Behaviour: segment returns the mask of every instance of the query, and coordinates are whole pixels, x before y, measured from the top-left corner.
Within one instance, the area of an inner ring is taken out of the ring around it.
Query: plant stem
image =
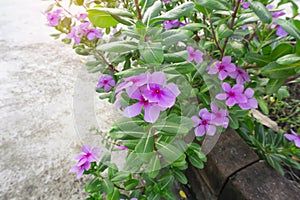
[[[237,13],[238,10],[240,5],[240,0],[236,0],[235,8],[234,9],[234,14],[233,12],[231,22],[229,28],[231,30],[233,30],[234,23]],[[229,37],[228,35],[225,40],[221,50],[220,53],[221,53],[220,60],[223,58],[226,46],[229,40],[230,35]]]
[[[65,8],[62,6],[58,0],[55,0],[56,4],[60,7],[67,13],[71,16],[73,16],[71,12],[70,12]]]
[[[108,62],[108,61],[105,57],[101,52],[95,50],[95,53],[101,57],[104,62],[111,70],[111,71],[115,72],[119,72],[112,64]]]
[[[138,4],[138,0],[134,0],[136,8],[138,15],[138,20],[142,20],[141,10],[140,9]]]
[[[210,18],[210,24],[212,32],[212,34],[214,38],[214,40],[218,49],[221,53],[222,56],[222,50],[217,39],[215,31],[213,26],[211,16]]]

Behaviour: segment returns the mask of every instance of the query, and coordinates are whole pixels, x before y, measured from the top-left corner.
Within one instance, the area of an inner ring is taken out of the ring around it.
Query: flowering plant
[[[123,117],[116,121],[107,136],[111,142],[111,149],[124,152],[126,156],[125,166],[121,169],[110,162],[110,155],[105,155],[99,160],[99,149],[86,145],[82,147],[83,154],[76,157],[78,164],[70,170],[79,178],[84,174],[91,174],[95,177],[87,183],[85,189],[90,195],[89,199],[176,199],[170,189],[175,179],[183,184],[187,184],[188,180],[182,171],[188,169],[188,162],[198,168],[203,168],[209,148],[201,145],[206,137],[216,137],[228,127],[235,129],[253,145],[253,134],[265,134],[257,131],[256,126],[262,127],[249,112],[258,109],[265,111],[265,97],[272,96],[286,83],[299,78],[300,66],[300,21],[296,19],[298,12],[298,5],[293,1],[281,1],[276,5],[270,0],[257,1],[231,0],[172,0],[155,1],[151,0],[125,0],[119,1],[97,0],[71,0],[67,6],[63,0],[56,0],[45,13],[49,25],[60,31],[53,37],[60,38],[66,43],[72,44],[77,54],[91,56],[95,59],[86,63],[89,71],[101,73],[96,89],[101,98],[106,98],[123,112]],[[266,160],[281,173],[282,169],[279,163],[284,162],[293,167],[300,168],[300,164],[292,158],[300,157],[298,133],[284,134],[288,140],[295,141],[296,145],[285,143],[269,150],[273,154]],[[287,16],[278,6],[287,3],[292,4],[293,16]],[[82,12],[74,13],[70,10],[75,6],[82,8]],[[279,131],[280,139],[284,138],[283,131]]]

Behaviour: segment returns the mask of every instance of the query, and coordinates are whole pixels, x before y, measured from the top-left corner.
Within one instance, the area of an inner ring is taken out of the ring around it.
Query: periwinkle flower
[[[168,3],[172,2],[172,0],[163,0],[164,3]]]
[[[98,160],[98,156],[100,149],[98,148],[93,148],[89,145],[86,145],[82,146],[82,151],[83,153],[76,156],[75,159],[79,161],[78,162],[77,165],[71,168],[70,171],[71,172],[77,172],[77,176],[78,180],[83,174],[85,169],[86,170],[89,170],[91,165],[91,162],[95,162]]]
[[[203,60],[203,53],[199,50],[193,50],[195,49],[191,46],[188,46],[187,49],[188,53],[189,51],[189,56],[187,60],[187,62],[191,62],[193,60],[197,63],[201,63]]]
[[[239,105],[243,110],[254,109],[258,107],[258,104],[257,99],[254,98],[254,93],[253,89],[249,88],[247,88],[244,93],[245,97],[247,98],[247,102],[245,103],[239,103]]]
[[[277,26],[274,28],[278,29],[276,31],[276,35],[280,37],[285,37],[289,34],[279,25],[275,25]]]
[[[144,109],[144,119],[146,122],[153,123],[158,119],[160,112],[162,109],[163,108],[159,107],[157,103],[151,103],[141,94],[139,90],[138,90],[131,95],[130,98],[133,99],[139,100],[139,102],[133,104],[127,107],[123,110],[124,116],[131,118],[141,114],[143,107]]]
[[[238,67],[236,67],[236,70],[230,73],[229,76],[234,79],[236,79],[236,83],[238,84],[242,84],[241,85],[245,83],[243,82],[249,82],[250,80],[250,76],[242,69]]]
[[[98,38],[102,38],[103,35],[99,29],[93,28],[90,27],[91,23],[89,22],[85,22],[76,27],[72,27],[71,31],[67,36],[68,39],[74,39],[75,44],[79,44],[82,38],[85,37],[89,40],[94,40]]]
[[[103,87],[105,92],[106,92],[110,91],[113,86],[115,86],[115,81],[112,76],[108,75],[104,76],[101,76],[98,81],[97,88],[101,88]]]
[[[214,116],[205,108],[200,110],[198,116],[193,116],[192,119],[194,123],[194,127],[196,127],[194,131],[196,136],[200,136],[200,137],[206,134],[207,135],[212,136],[214,135],[216,131],[216,127],[213,123],[213,120]]]
[[[47,12],[46,15],[48,22],[48,26],[50,26],[54,27],[59,25],[59,21],[61,17],[60,15],[62,12],[62,10],[60,9],[58,9],[52,12]]]
[[[103,35],[99,29],[90,29],[86,30],[87,39],[91,41],[92,40],[94,40],[98,38],[102,38]]]
[[[292,134],[284,134],[284,137],[288,139],[290,141],[294,142],[296,147],[300,148],[300,135],[299,135],[295,132],[292,130],[291,131]]]
[[[212,102],[211,102],[210,106],[212,111],[212,119],[213,117],[212,123],[218,126],[223,126],[223,128],[227,128],[229,123],[229,119],[228,118],[229,113],[227,109],[219,109],[216,103]]]
[[[243,94],[244,86],[239,84],[234,85],[231,89],[231,86],[227,83],[226,82],[222,84],[222,87],[225,92],[226,93],[221,93],[216,95],[216,98],[219,100],[226,100],[226,105],[229,106],[233,106],[236,104],[240,104],[247,103],[247,97]]]
[[[180,26],[184,26],[185,24],[176,19],[174,20],[167,20],[163,22],[163,27],[167,30],[174,28],[176,28]]]
[[[214,65],[213,63],[211,68],[210,66],[208,69],[208,74],[214,74],[219,73],[218,76],[218,77],[220,80],[224,80],[228,75],[236,70],[236,66],[232,63],[231,62],[231,56],[224,56],[222,59],[222,61],[217,61]]]
[[[250,2],[245,2],[245,0],[241,0],[242,6],[244,9],[248,9],[250,6]]]
[[[138,100],[139,101],[127,107],[123,110],[125,116],[130,118],[141,114],[144,108],[144,120],[150,123],[154,123],[158,119],[160,112],[166,109],[171,107],[175,104],[176,98],[180,93],[178,86],[173,83],[166,84],[166,78],[164,72],[155,72],[152,74],[142,74],[138,76],[129,77],[122,83],[117,87],[116,91],[118,94],[118,101],[117,105],[120,106],[121,90],[125,89],[130,99]]]

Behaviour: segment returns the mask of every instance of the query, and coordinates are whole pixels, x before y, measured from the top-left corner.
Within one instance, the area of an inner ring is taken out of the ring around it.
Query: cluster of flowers
[[[108,75],[104,76],[101,76],[98,81],[97,88],[104,88],[104,91],[107,92],[111,90],[111,88],[115,86],[115,81],[112,76]]]
[[[79,44],[82,38],[86,37],[89,41],[94,40],[98,38],[102,38],[103,36],[104,35],[100,32],[102,31],[91,26],[91,23],[86,20],[88,14],[84,13],[83,14],[79,14],[73,17],[76,19],[80,22],[82,22],[83,23],[78,26],[76,26],[72,27],[71,31],[67,34],[67,38],[70,39],[74,39],[75,44]],[[46,17],[47,17],[48,25],[53,27],[58,26],[60,22],[62,19],[62,9],[58,9],[51,12],[49,12],[45,13]]]
[[[235,64],[231,63],[231,56],[224,56],[221,61],[216,61],[207,67],[208,74],[218,74],[218,78],[223,81],[229,76],[236,80],[236,84],[232,88],[229,83],[224,82],[222,85],[222,88],[225,93],[217,94],[216,98],[219,100],[226,100],[226,105],[231,107],[237,104],[244,110],[247,110],[253,108],[257,108],[258,104],[257,99],[253,98],[254,92],[251,88],[247,88],[244,92],[244,83],[250,81],[250,77],[244,70],[240,68],[235,66]]]
[[[84,145],[83,147],[82,145],[82,151],[83,153],[76,156],[75,159],[79,161],[78,162],[77,165],[71,168],[70,171],[71,172],[77,172],[77,177],[79,180],[83,174],[85,169],[87,172],[90,168],[92,162],[96,162],[98,160],[98,156],[100,149],[98,148],[92,148],[92,147],[88,145]]]
[[[271,11],[272,16],[273,20],[271,27],[276,29],[276,35],[280,37],[285,37],[289,34],[279,25],[278,25],[275,19],[284,15],[285,15],[285,13],[280,11]],[[244,9],[248,9],[250,6],[250,2],[245,2],[245,0],[241,0],[242,6]],[[273,6],[270,4],[269,4],[265,7],[269,10],[273,9]],[[240,28],[244,29],[248,27],[248,24],[244,25]]]
[[[78,26],[72,27],[71,31],[67,36],[68,39],[74,39],[75,44],[79,44],[82,38],[85,37],[89,40],[94,40],[98,38],[102,38],[103,35],[100,30],[95,28],[91,27],[91,23],[86,21]]]
[[[202,136],[206,134],[206,135],[213,136],[216,132],[216,127],[218,126],[222,126],[223,128],[227,128],[229,123],[228,115],[229,115],[228,111],[225,109],[219,109],[216,103],[212,102],[210,105],[212,112],[213,113],[209,112],[207,108],[204,108],[200,110],[198,116],[193,116],[192,119],[194,123],[194,127],[196,127],[194,131],[196,136]]]

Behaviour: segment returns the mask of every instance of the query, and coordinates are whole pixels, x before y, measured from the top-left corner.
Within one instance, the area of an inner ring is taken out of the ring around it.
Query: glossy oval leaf
[[[255,1],[251,1],[250,6],[251,10],[252,9],[262,22],[267,23],[271,23],[272,21],[272,16],[271,14],[261,2]]]
[[[276,60],[281,57],[285,55],[293,53],[293,51],[294,47],[290,44],[286,43],[282,43],[280,44],[273,49],[271,53],[271,58],[272,60]]]
[[[227,2],[223,0],[196,0],[196,4],[203,6],[203,7],[208,8],[214,10],[230,10],[229,7],[230,7],[228,3],[229,2]]]
[[[119,23],[116,19],[106,12],[101,11],[97,10],[93,9],[95,10],[88,10],[88,17],[90,21],[94,26],[102,28],[106,28],[114,26],[118,24]]]
[[[295,63],[296,65],[294,67],[300,66],[300,56],[299,56],[295,54],[290,54],[286,55],[282,57],[277,59],[276,62],[281,65],[291,65]]]
[[[104,44],[101,45],[97,47],[97,50],[99,50],[107,52],[123,53],[128,52],[134,50],[136,50],[138,47],[137,43],[130,41],[115,41],[117,42],[112,42]]]

